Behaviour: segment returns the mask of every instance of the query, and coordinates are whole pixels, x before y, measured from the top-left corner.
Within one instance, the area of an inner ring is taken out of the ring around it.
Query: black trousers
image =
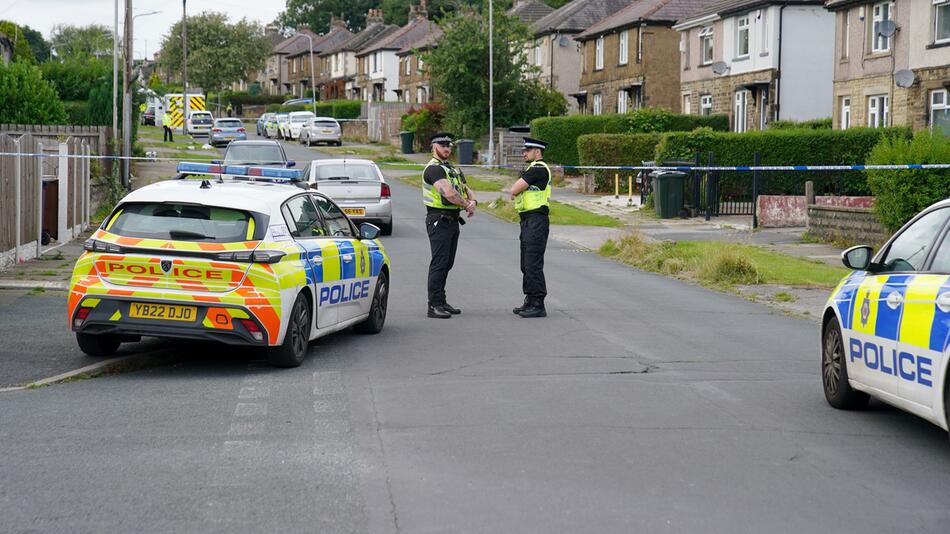
[[[430,213],[425,217],[426,228],[430,243],[431,259],[428,274],[428,304],[434,306],[442,305],[446,303],[445,287],[449,271],[453,267],[457,250],[460,228],[458,216],[435,213]]]
[[[523,276],[523,292],[528,298],[543,299],[547,293],[544,272],[544,256],[549,233],[549,217],[547,213],[531,213],[522,216],[520,221],[521,269]]]
[[[164,133],[163,137],[163,141],[167,142],[169,141],[173,142],[173,132],[171,128],[163,125]]]

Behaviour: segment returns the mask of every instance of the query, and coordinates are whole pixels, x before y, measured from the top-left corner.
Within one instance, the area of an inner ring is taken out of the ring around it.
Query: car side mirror
[[[294,167],[296,164],[296,162],[292,160],[290,160],[286,162],[286,167],[291,168],[289,167]]]
[[[873,249],[869,246],[865,245],[859,245],[848,249],[842,252],[842,263],[848,268],[854,270],[867,270],[871,263]]]
[[[380,232],[380,228],[370,223],[362,223],[359,228],[360,232],[360,239],[372,240],[377,238]]]

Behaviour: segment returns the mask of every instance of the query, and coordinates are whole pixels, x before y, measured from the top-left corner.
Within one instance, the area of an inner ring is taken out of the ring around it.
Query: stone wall
[[[815,237],[826,240],[842,240],[852,243],[858,243],[872,245],[883,244],[890,235],[882,226],[873,210],[868,208],[859,208],[811,205],[808,208],[808,232]]]
[[[867,96],[885,94],[890,96],[889,116],[890,126],[909,126],[916,130],[927,128],[929,124],[929,104],[931,91],[945,88],[950,82],[950,66],[921,69],[913,69],[917,80],[910,88],[900,88],[893,84],[891,75],[867,77],[834,82],[835,105],[833,115],[835,129],[841,127],[841,110],[842,98],[851,97],[851,127],[867,126]]]
[[[757,202],[758,223],[760,227],[769,228],[803,227],[807,225],[808,219],[808,204],[805,196],[783,195],[759,195]],[[874,197],[834,196],[817,196],[814,203],[820,206],[852,207],[869,208],[873,206]]]
[[[731,76],[715,77],[689,82],[683,82],[680,86],[680,90],[683,97],[689,97],[691,114],[701,114],[700,96],[705,95],[712,95],[712,107],[711,114],[716,115],[722,114],[730,116],[730,123],[734,129],[735,122],[734,113],[736,92],[747,87],[754,82],[768,81],[768,96],[766,117],[770,119],[775,116],[775,70],[768,69]],[[747,108],[747,130],[758,130],[760,123],[761,96],[758,89],[750,93]]]

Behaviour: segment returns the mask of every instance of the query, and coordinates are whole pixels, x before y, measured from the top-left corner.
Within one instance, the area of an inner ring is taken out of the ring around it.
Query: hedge
[[[338,119],[355,119],[360,117],[362,101],[348,100],[334,100],[332,101],[318,101],[315,106],[312,104],[299,104],[293,105],[271,104],[266,107],[266,112],[283,112],[306,111],[315,111],[316,116],[321,116],[332,117]]]
[[[88,101],[82,100],[77,101],[63,101],[63,106],[67,116],[67,124],[72,125],[90,125],[89,109],[89,105]]]
[[[768,129],[773,130],[804,129],[820,130],[825,129],[832,129],[833,123],[831,118],[823,118],[804,121],[782,120],[774,121],[768,124]]]
[[[643,161],[649,161],[653,160],[656,148],[664,135],[657,133],[645,134],[591,134],[581,136],[577,142],[578,151],[581,165],[593,165],[616,166],[633,164],[638,165]],[[613,192],[615,171],[594,171],[596,191]],[[626,171],[621,187],[626,188],[626,177],[632,171]]]
[[[255,95],[247,94],[232,94],[226,96],[225,99],[235,107],[245,105],[281,104],[286,99],[281,95],[271,95],[259,94]]]
[[[756,151],[762,154],[762,165],[863,165],[876,144],[884,138],[910,139],[910,129],[896,127],[883,129],[857,128],[842,130],[769,130],[761,132],[733,133],[720,133],[705,129],[681,133],[677,132],[666,134],[657,145],[656,160],[673,160],[692,159],[696,153],[713,153],[716,165],[752,165]],[[760,187],[762,194],[803,194],[805,180],[815,181],[817,194],[832,193],[850,195],[868,195],[870,191],[864,171],[823,172],[792,171],[788,172],[765,172]],[[732,188],[744,191],[748,188],[743,182],[750,178],[749,172],[721,173],[721,185],[724,195]]]
[[[672,131],[689,131],[699,127],[708,127],[718,131],[729,131],[729,117],[722,115],[710,116],[688,115],[676,115],[661,109],[642,109],[628,114],[584,115],[576,115],[560,117],[546,117],[533,120],[530,125],[531,136],[545,141],[549,144],[544,156],[551,162],[563,165],[577,165],[580,161],[577,149],[579,136],[600,133],[615,134]]]
[[[904,170],[867,170],[867,182],[876,199],[875,210],[883,225],[894,232],[920,211],[938,201],[950,197],[950,182],[944,169],[908,169]],[[872,151],[866,163],[876,165],[905,164],[929,164],[950,162],[950,140],[940,135],[934,135],[926,131],[920,131],[911,140],[904,137],[884,138]]]

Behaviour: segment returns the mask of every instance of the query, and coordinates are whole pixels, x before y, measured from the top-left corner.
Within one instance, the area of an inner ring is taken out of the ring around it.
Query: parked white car
[[[205,111],[196,111],[191,113],[187,122],[187,133],[191,135],[209,135],[214,123],[214,118],[211,112]]]
[[[290,112],[287,121],[280,123],[280,134],[283,139],[298,139],[301,131],[302,127],[314,117],[313,113],[309,111],[301,111],[297,112]]]
[[[341,126],[336,119],[328,117],[316,117],[309,120],[303,127],[300,132],[299,137],[300,143],[308,146],[312,146],[317,143],[321,143],[334,144],[338,146],[342,146],[342,131]]]
[[[288,113],[277,113],[265,124],[265,136],[269,138],[279,138],[280,134],[281,124],[288,119]]]

